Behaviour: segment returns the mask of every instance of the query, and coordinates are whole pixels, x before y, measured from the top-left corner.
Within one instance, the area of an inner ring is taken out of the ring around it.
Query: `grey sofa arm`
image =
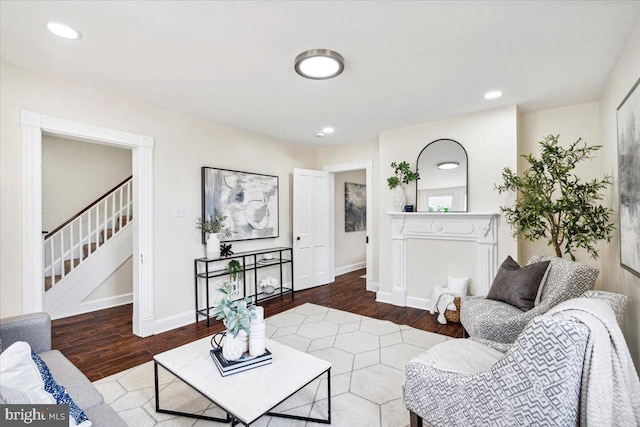
[[[35,353],[51,350],[51,319],[48,313],[40,312],[0,319],[0,339],[2,342],[2,348],[5,349],[15,342],[19,341],[23,341],[27,342]]]

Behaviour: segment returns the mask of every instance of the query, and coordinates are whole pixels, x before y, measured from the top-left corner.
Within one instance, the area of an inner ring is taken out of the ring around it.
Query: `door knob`
[[[297,236],[296,240],[298,241],[301,240],[300,236]]]

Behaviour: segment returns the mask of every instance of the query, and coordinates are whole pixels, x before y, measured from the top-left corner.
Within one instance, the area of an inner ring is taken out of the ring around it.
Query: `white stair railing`
[[[114,236],[131,222],[133,206],[132,177],[129,177],[53,231],[44,236],[44,267],[45,287],[48,289],[69,275],[94,253],[108,240]],[[47,281],[50,276],[50,287]],[[64,265],[68,262],[68,266]]]

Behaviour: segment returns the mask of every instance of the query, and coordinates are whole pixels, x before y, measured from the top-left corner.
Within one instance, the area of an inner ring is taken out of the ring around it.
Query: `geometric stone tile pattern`
[[[543,314],[558,304],[567,300],[581,296],[585,292],[593,289],[599,270],[573,261],[555,257],[535,255],[529,260],[528,265],[539,262],[550,261],[550,266],[546,281],[542,285],[540,303],[528,311],[523,311],[504,302],[492,300],[479,296],[466,296],[461,299],[460,320],[466,331],[472,337],[477,337],[502,343],[513,343],[525,327],[533,318]]]
[[[570,321],[542,316],[532,321],[505,355],[498,360],[490,369],[472,374],[455,373],[439,369],[427,352],[406,365],[404,392],[406,406],[432,426],[576,426],[578,419],[578,406],[583,362],[589,330],[585,325]]]
[[[332,427],[403,427],[409,425],[409,414],[402,400],[402,384],[404,376],[404,365],[411,359],[436,344],[446,341],[449,337],[329,308],[308,303],[267,318],[267,337],[332,363],[331,394]],[[221,426],[222,424],[166,414],[156,414],[153,381],[153,361],[98,381],[94,383],[108,402],[129,425],[137,427],[158,426]],[[225,414],[213,404],[169,373],[159,368],[160,397],[163,408],[220,417]],[[326,377],[310,384],[277,407],[278,412],[321,418],[327,417]],[[258,427],[287,427],[321,426],[315,423],[264,416],[251,425]],[[268,393],[268,390],[256,390],[256,393]]]

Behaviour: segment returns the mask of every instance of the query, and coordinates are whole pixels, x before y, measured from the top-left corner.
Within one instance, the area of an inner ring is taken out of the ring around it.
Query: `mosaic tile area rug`
[[[400,325],[308,303],[267,318],[267,337],[332,363],[331,394],[332,427],[402,427],[409,425],[409,416],[401,398],[401,386],[404,376],[404,367],[407,362],[430,347],[452,338]],[[156,413],[153,382],[153,361],[100,380],[94,383],[108,402],[130,426],[140,427],[155,426],[223,426],[219,423]],[[161,367],[159,378],[163,407],[181,411],[219,417],[225,416],[221,410]],[[322,418],[326,418],[326,379],[320,379],[313,382],[276,408],[278,412]],[[264,416],[251,425],[259,427],[291,427],[320,426],[316,423]],[[269,390],[256,390],[259,394]]]

